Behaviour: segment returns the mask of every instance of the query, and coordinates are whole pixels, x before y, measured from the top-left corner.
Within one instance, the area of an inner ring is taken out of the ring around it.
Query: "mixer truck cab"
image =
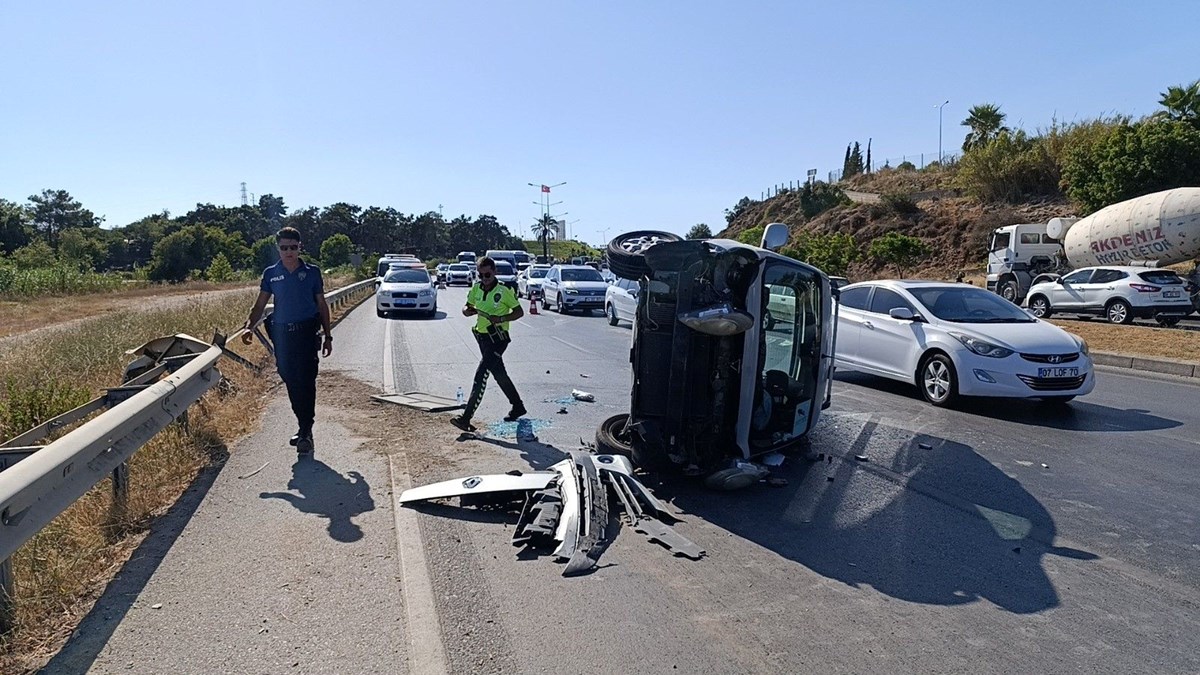
[[[1038,275],[1063,271],[1065,264],[1062,244],[1058,238],[1069,226],[1064,221],[1074,221],[1078,219],[1055,218],[1048,223],[1024,223],[997,228],[992,232],[989,242],[987,285],[988,290],[999,294],[1015,304],[1020,304]]]

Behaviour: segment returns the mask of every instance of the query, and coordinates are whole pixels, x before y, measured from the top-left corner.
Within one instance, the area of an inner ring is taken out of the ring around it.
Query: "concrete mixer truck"
[[[1200,258],[1200,187],[1187,187],[1154,193],[1108,206],[1084,218],[1054,218],[1043,224],[1016,224],[995,229],[990,235],[986,283],[989,289],[1018,304],[1024,300],[1033,284],[1056,278],[1078,268],[1107,265],[1158,267]]]

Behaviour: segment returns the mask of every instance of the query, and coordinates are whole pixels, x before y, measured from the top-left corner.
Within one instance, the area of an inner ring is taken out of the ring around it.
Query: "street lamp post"
[[[936,106],[939,111],[939,169],[941,166],[943,161],[942,142],[942,109],[950,102],[947,100],[941,104]]]

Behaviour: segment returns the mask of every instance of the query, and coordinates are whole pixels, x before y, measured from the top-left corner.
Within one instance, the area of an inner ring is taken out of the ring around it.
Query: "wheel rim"
[[[1011,284],[1004,284],[1002,291],[1002,297],[1011,302],[1015,299],[1016,294],[1015,290]]]
[[[1033,314],[1038,317],[1041,317],[1045,315],[1047,308],[1046,300],[1038,299],[1033,302],[1032,306]]]
[[[945,364],[937,360],[932,360],[926,365],[924,377],[924,387],[929,398],[939,402],[945,400],[950,391],[950,373]]]
[[[1127,315],[1127,311],[1123,304],[1117,303],[1110,307],[1109,314],[1110,321],[1116,323],[1123,323]]]

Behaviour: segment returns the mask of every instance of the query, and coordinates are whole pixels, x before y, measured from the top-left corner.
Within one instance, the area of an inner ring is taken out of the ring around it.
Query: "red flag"
[[[543,184],[542,186],[541,184],[541,192],[546,193],[550,193],[550,187]]]

